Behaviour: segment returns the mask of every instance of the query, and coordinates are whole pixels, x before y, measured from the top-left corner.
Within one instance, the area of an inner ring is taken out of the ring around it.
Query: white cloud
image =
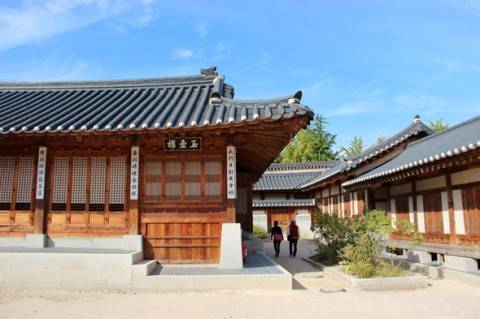
[[[193,57],[194,56],[194,52],[192,50],[184,48],[178,48],[180,49],[176,49],[173,54],[174,59],[188,59]]]
[[[0,81],[58,81],[85,80],[94,78],[101,76],[102,70],[98,67],[94,61],[88,61],[73,54],[66,56],[62,54],[55,54],[42,59],[34,58],[26,62],[25,68],[21,71],[15,72],[7,72],[9,77],[0,77]]]
[[[368,111],[368,107],[364,105],[360,104],[353,104],[355,105],[350,105],[342,106],[331,111],[326,114],[326,116],[330,117],[347,116],[353,115],[361,113],[364,113]]]
[[[133,26],[145,25],[154,20],[156,16],[152,6],[155,1],[149,0],[51,0],[47,1],[22,1],[18,7],[12,7],[5,5],[0,5],[0,51],[31,43],[89,25],[110,18],[119,17],[123,21],[128,21]]]
[[[474,14],[479,15],[480,15],[480,0],[444,0],[443,2],[447,5],[463,10],[466,10]]]
[[[206,38],[208,34],[207,28],[206,24],[202,23],[198,23],[195,25],[195,29],[198,34],[201,38]]]

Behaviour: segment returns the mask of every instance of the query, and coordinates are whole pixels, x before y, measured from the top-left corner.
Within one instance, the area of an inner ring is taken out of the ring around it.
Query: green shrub
[[[349,220],[345,219],[341,219],[336,216],[332,216],[327,214],[318,213],[314,222],[313,227],[314,232],[320,237],[319,244],[316,253],[312,258],[327,265],[334,265],[340,261],[340,250],[348,244],[352,239],[352,235]]]
[[[253,233],[255,236],[256,237],[260,239],[264,239],[268,238],[268,234],[266,230],[260,226],[254,225],[253,228]]]
[[[389,262],[382,259],[382,247],[385,246],[385,242],[388,237],[394,230],[391,224],[391,220],[384,212],[374,210],[364,215],[356,216],[351,225],[353,240],[344,247],[342,249],[340,254],[345,263],[341,268],[346,272],[361,278],[380,277],[390,277],[401,276],[405,273],[403,269],[395,265],[392,258]],[[413,224],[407,221],[397,223],[398,230],[404,234],[410,236],[415,243],[420,243],[423,238],[416,230]]]

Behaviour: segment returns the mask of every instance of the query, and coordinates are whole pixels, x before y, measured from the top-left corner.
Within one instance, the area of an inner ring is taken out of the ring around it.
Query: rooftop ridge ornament
[[[201,76],[206,77],[211,77],[216,76],[219,74],[215,71],[217,70],[216,66],[213,66],[209,68],[201,68],[200,71]]]

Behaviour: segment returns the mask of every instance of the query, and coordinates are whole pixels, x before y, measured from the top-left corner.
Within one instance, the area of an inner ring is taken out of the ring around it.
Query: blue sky
[[[346,144],[355,135],[363,136],[370,145],[380,136],[388,136],[405,127],[417,113],[426,121],[443,118],[446,123],[453,124],[480,114],[480,0],[354,1],[226,1],[81,0],[17,1],[0,0],[0,81],[15,81],[109,79],[172,76],[198,74],[200,68],[216,65],[228,83],[235,85],[237,98],[265,98],[289,95],[300,89],[305,93],[302,102],[327,118],[329,130],[338,135],[338,145]]]

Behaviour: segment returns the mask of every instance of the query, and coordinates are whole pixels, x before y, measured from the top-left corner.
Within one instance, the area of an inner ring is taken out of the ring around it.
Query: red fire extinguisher
[[[245,265],[247,258],[247,246],[246,241],[242,241],[242,252],[243,262]]]

